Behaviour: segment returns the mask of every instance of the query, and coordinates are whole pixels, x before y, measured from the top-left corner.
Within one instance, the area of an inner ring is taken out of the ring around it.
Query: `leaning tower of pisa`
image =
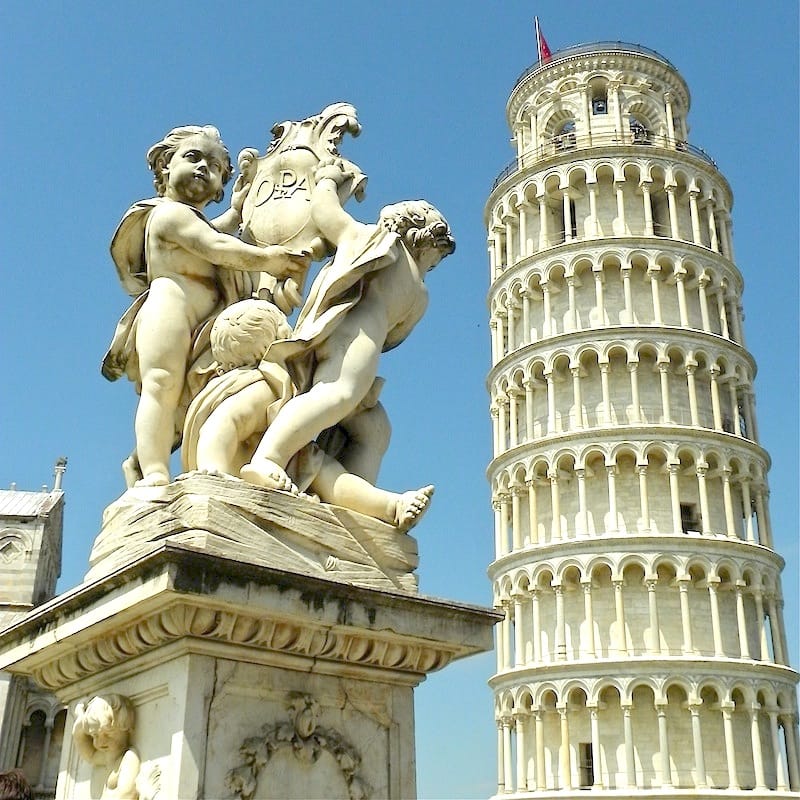
[[[584,797],[586,789],[619,797],[730,796],[766,797],[799,790],[796,672],[788,665],[780,577],[783,561],[774,549],[768,508],[768,456],[759,443],[752,387],[756,366],[744,343],[741,309],[742,279],[734,259],[731,225],[732,192],[710,155],[688,142],[689,89],[666,58],[641,46],[615,42],[568,48],[524,71],[511,92],[506,111],[517,155],[496,180],[484,212],[489,238],[492,368],[488,377],[495,450],[488,471],[494,505],[496,557],[489,569],[496,606],[506,614],[498,629],[496,674],[492,678],[498,741],[498,795]]]

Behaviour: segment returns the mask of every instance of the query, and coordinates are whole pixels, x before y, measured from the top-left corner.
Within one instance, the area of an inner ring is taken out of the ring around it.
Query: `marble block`
[[[455,659],[491,649],[496,612],[388,589],[381,590],[201,552],[190,545],[162,542],[151,552],[38,608],[0,635],[0,668],[31,677],[69,706],[68,731],[90,697],[126,697],[136,721],[127,738],[149,790],[140,789],[139,797],[262,800],[269,798],[410,798],[415,796],[413,688],[429,674]],[[57,800],[93,800],[102,796],[108,771],[81,758],[74,740],[64,742]]]
[[[98,579],[168,542],[193,546],[212,554],[375,588],[416,592],[417,542],[413,537],[384,522],[347,509],[312,501],[309,497],[270,490],[228,477],[194,474],[165,486],[132,488],[106,509],[100,534],[93,545],[86,581]]]

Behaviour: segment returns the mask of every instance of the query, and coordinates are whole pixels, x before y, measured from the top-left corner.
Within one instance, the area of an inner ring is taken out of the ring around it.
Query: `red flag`
[[[551,59],[551,51],[547,42],[541,32],[539,25],[538,17],[536,17],[535,22],[537,42],[537,49],[539,57],[539,61],[545,63]]]

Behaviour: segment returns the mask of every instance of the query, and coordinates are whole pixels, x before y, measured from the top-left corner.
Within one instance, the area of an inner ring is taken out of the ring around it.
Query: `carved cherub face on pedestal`
[[[99,764],[114,765],[130,746],[130,738],[134,723],[134,712],[129,700],[119,695],[95,696],[85,705],[79,704],[76,710],[75,732],[90,740],[94,752],[92,760]]]

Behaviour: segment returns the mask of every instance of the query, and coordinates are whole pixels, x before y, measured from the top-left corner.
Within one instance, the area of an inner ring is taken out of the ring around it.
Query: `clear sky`
[[[370,176],[366,200],[349,211],[370,222],[383,204],[422,196],[441,208],[453,227],[459,250],[431,275],[429,313],[408,341],[384,358],[381,373],[388,379],[383,397],[396,432],[380,479],[389,489],[436,483],[433,508],[419,528],[421,590],[426,594],[489,605],[492,597],[485,569],[492,556],[493,532],[485,470],[491,452],[486,377],[490,354],[485,299],[488,273],[483,207],[494,176],[513,156],[503,110],[516,77],[537,58],[532,17],[537,14],[552,50],[595,40],[621,40],[653,47],[678,66],[692,92],[690,141],[711,153],[734,190],[734,245],[745,283],[746,340],[760,367],[756,385],[761,440],[772,456],[771,511],[776,547],[788,559],[784,576],[785,612],[793,662],[797,666],[798,479],[797,5],[787,0],[767,4],[674,0],[670,3],[428,0],[273,3],[23,1],[4,0],[0,33],[0,92],[7,177],[2,199],[2,231],[0,485],[32,490],[51,482],[55,458],[69,457],[62,590],[81,581],[103,508],[124,490],[119,463],[132,447],[133,386],[124,381],[109,385],[100,375],[98,365],[126,301],[107,250],[111,235],[128,204],[154,193],[143,154],[175,124],[216,124],[233,154],[248,146],[264,151],[273,122],[306,117],[333,101],[346,100],[357,106],[364,133],[340,149]],[[493,670],[493,655],[459,663],[428,679],[417,692],[419,794],[424,798],[485,798],[495,790],[495,735],[488,679]]]

